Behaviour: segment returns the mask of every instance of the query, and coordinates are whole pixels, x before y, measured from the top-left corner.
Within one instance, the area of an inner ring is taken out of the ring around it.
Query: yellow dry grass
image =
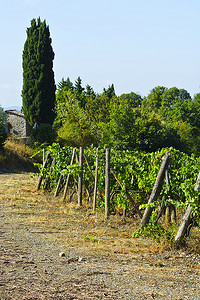
[[[36,162],[41,161],[41,155],[39,154],[35,155],[36,151],[36,150],[25,144],[20,140],[14,140],[10,139],[12,140],[7,140],[4,146],[0,151],[0,171],[4,170],[13,171],[17,171],[34,170],[33,163]]]
[[[111,215],[107,221],[104,220],[104,213],[100,212],[92,213],[92,209],[86,203],[81,207],[77,206],[75,197],[73,203],[63,203],[62,197],[55,197],[51,194],[46,193],[42,190],[36,191],[38,177],[31,178],[26,172],[21,174],[4,174],[0,175],[0,192],[2,196],[0,205],[6,205],[12,208],[12,212],[18,215],[21,219],[24,226],[31,226],[33,232],[39,233],[54,243],[59,243],[71,247],[77,247],[84,250],[91,251],[100,251],[131,255],[134,253],[155,253],[162,252],[170,249],[165,245],[159,244],[147,237],[133,238],[131,236],[134,231],[139,228],[140,219],[136,218],[127,218],[125,223],[120,215]],[[193,230],[192,237],[189,241],[189,250],[198,252],[200,248],[199,233],[195,227]]]

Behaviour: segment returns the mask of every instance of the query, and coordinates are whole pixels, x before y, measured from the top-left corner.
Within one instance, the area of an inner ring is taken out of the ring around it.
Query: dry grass
[[[33,163],[40,161],[41,161],[41,157],[38,155],[34,156],[35,152],[35,150],[29,146],[24,144],[21,140],[7,140],[4,146],[0,151],[0,171],[3,172],[7,171],[11,172],[22,171],[34,171],[35,169]]]
[[[81,277],[85,274],[84,283],[96,273],[107,279],[107,286],[112,286],[118,275],[120,279],[120,288],[130,282],[133,289],[139,293],[138,298],[131,297],[133,299],[183,299],[187,289],[188,299],[197,299],[199,282],[200,258],[199,259],[200,239],[200,235],[196,228],[193,229],[191,238],[187,240],[187,247],[179,250],[175,250],[153,241],[149,238],[135,238],[131,237],[132,233],[140,227],[140,219],[136,218],[127,218],[125,223],[120,215],[111,215],[107,221],[105,221],[103,212],[92,213],[92,209],[85,203],[82,207],[78,207],[75,195],[72,203],[63,203],[62,197],[54,197],[53,194],[46,194],[41,190],[36,192],[37,181],[37,177],[32,178],[27,174],[12,174],[0,174],[0,194],[3,195],[0,202],[0,210],[5,212],[3,222],[6,222],[8,216],[12,216],[12,219],[17,220],[16,225],[30,236],[34,235],[34,240],[39,238],[41,245],[47,241],[52,247],[56,247],[56,251],[60,251],[61,245],[64,252],[71,257],[71,253],[76,253],[76,257],[88,258],[86,262],[81,268],[85,265],[86,271],[81,271]],[[61,259],[61,262],[68,265],[68,257]],[[153,290],[158,292],[157,297],[151,297]],[[79,268],[74,263],[72,267],[74,266],[73,272]],[[141,298],[141,291],[145,292],[145,297]],[[96,262],[100,263],[99,269],[96,269]],[[172,293],[168,298],[168,292]],[[80,277],[79,272],[76,278]],[[28,238],[26,243],[29,243]]]
[[[126,222],[123,222],[122,217],[117,214],[111,215],[107,221],[105,221],[103,212],[92,213],[92,209],[85,203],[81,208],[77,206],[76,201],[72,203],[63,203],[62,198],[54,197],[53,194],[46,194],[42,191],[36,192],[37,178],[30,178],[28,174],[8,174],[6,175],[1,175],[1,180],[5,182],[1,189],[1,194],[5,195],[2,200],[12,207],[13,212],[20,215],[25,225],[31,224],[32,230],[45,235],[51,241],[72,247],[77,247],[80,249],[90,251],[103,251],[109,253],[114,253],[131,255],[135,253],[159,253],[172,249],[164,244],[160,244],[147,237],[133,238],[131,236],[134,231],[140,227],[140,219],[136,218],[126,218]],[[194,228],[192,233],[192,237],[187,241],[187,247],[185,246],[184,250],[196,252],[200,253],[200,235],[198,230]]]

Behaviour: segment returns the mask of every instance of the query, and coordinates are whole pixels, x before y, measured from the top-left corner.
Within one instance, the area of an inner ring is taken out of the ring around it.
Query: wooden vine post
[[[165,221],[166,225],[169,225],[171,222],[176,223],[176,210],[174,205],[172,204],[168,205],[167,205],[165,209]],[[171,187],[169,175],[167,169],[165,172],[166,184],[168,191],[170,191]]]
[[[97,195],[98,179],[98,147],[96,150],[96,163],[95,174],[94,189],[93,205],[93,212],[95,212],[96,208],[96,201]]]
[[[165,175],[165,170],[169,168],[170,162],[170,156],[166,154],[162,161],[161,166],[159,171],[151,194],[148,203],[148,207],[146,207],[145,211],[142,218],[141,225],[142,226],[146,226],[149,221],[150,217],[152,213],[153,209],[150,205],[155,201],[156,201],[160,194],[163,182]]]
[[[50,175],[52,172],[53,168],[56,163],[56,159],[54,158],[51,164],[49,172],[49,177],[44,184],[44,189],[48,189],[50,185]]]
[[[68,174],[67,177],[64,189],[63,197],[63,201],[65,201],[67,191],[69,183],[70,174]],[[71,159],[70,166],[73,164],[75,156],[76,149],[73,149],[72,158]]]
[[[43,163],[43,165],[41,173],[39,179],[37,187],[37,190],[39,190],[42,182],[44,169],[46,168],[48,159],[50,155],[49,151],[48,151],[45,159]]]
[[[81,206],[82,206],[82,197],[83,181],[83,160],[84,152],[83,147],[80,147],[79,162],[79,167],[80,167],[78,179],[78,205]]]
[[[59,192],[59,190],[62,184],[63,180],[63,175],[61,174],[58,181],[54,195],[54,197],[57,197]]]
[[[182,219],[182,221],[180,225],[177,233],[175,239],[175,243],[177,244],[181,243],[181,242],[184,237],[188,226],[190,221],[190,216],[192,212],[192,206],[189,204],[185,213]],[[194,190],[197,191],[199,190],[200,182],[200,170],[195,184]]]
[[[43,163],[44,165],[45,157],[45,149],[44,147],[42,153],[43,151]]]
[[[106,158],[105,175],[105,218],[106,220],[109,216],[110,210],[110,149],[107,148],[106,151]]]
[[[134,200],[128,191],[126,187],[125,186],[125,190],[127,197],[132,204],[135,208],[137,213],[138,213],[141,218],[142,218],[142,214]],[[123,187],[120,181],[117,176],[117,175],[113,169],[112,168],[110,169],[116,180],[120,186],[122,189]],[[124,213],[125,215],[125,212]]]

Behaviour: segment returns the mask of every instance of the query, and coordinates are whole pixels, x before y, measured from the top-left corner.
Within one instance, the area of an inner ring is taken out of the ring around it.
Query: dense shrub
[[[53,127],[49,124],[42,124],[32,130],[31,137],[32,141],[41,144],[45,143],[49,145],[53,143],[56,139],[57,135],[56,132]]]

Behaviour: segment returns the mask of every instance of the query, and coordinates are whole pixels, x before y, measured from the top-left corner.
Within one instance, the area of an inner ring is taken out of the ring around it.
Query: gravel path
[[[49,206],[45,213],[46,222],[37,222],[31,218],[36,217],[38,212],[44,213],[45,195],[35,191],[33,184],[35,179],[30,179],[29,174],[0,174],[0,192],[1,196],[0,207],[0,299],[101,299],[200,299],[200,281],[199,277],[200,265],[200,255],[196,253],[187,253],[187,251],[154,253],[146,251],[145,253],[133,253],[129,251],[122,253],[112,251],[112,243],[104,250],[101,245],[96,245],[79,240],[79,228],[84,226],[84,234],[93,225],[80,218],[79,222],[74,222],[78,215],[68,213],[67,218],[62,219],[64,215],[60,213],[60,223],[60,227],[51,227],[49,223],[53,207]],[[63,234],[66,238],[66,243],[60,242]],[[29,201],[34,196],[36,203]],[[147,240],[147,247],[151,241]],[[29,197],[28,202],[25,197]],[[113,241],[116,238],[112,236]]]

